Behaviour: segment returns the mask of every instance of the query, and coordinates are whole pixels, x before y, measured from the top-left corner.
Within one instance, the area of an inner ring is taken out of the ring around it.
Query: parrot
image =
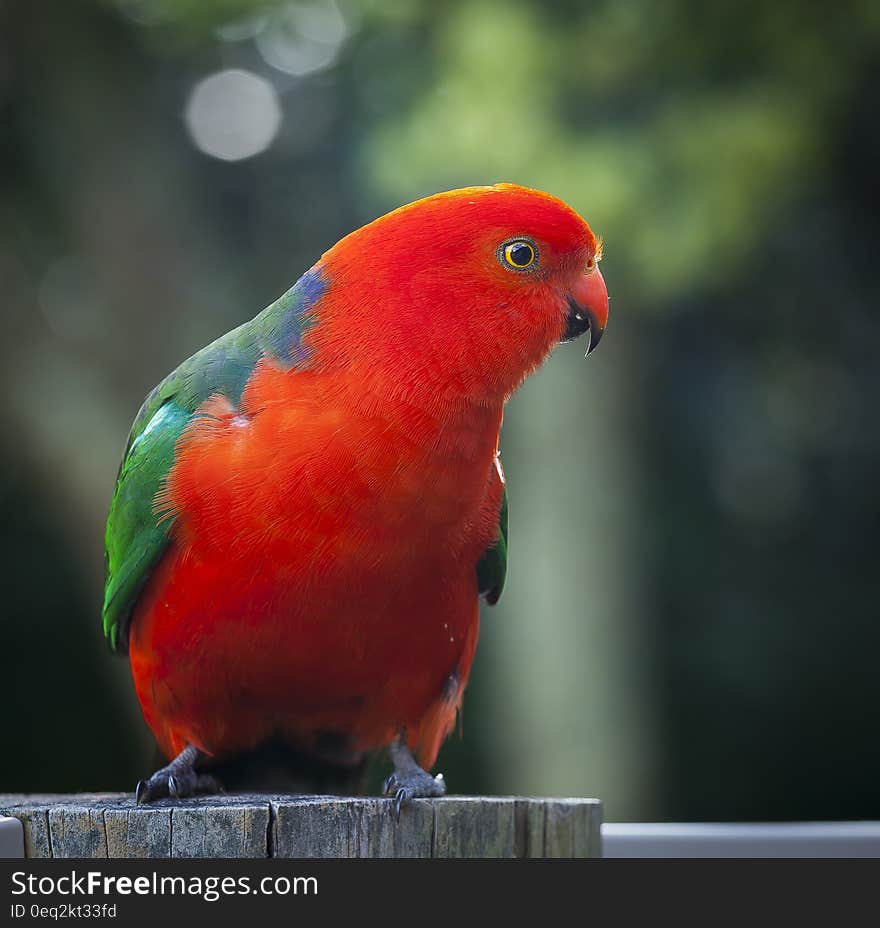
[[[441,192],[397,208],[340,239],[283,295],[251,319],[193,354],[150,392],[133,421],[106,522],[103,630],[112,651],[128,656],[135,694],[164,764],[135,787],[138,804],[223,790],[215,771],[275,744],[306,760],[350,770],[385,751],[393,766],[381,793],[400,804],[446,793],[443,774],[431,775],[440,746],[454,729],[477,646],[481,600],[495,605],[506,586],[509,506],[498,441],[506,402],[559,344],[589,334],[588,355],[598,344],[607,324],[610,299],[599,266],[603,243],[574,209],[549,193],[507,183]]]

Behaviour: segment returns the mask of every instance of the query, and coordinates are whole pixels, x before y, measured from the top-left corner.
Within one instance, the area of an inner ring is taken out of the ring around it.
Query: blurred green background
[[[880,818],[880,567],[880,437],[876,410],[880,387],[880,185],[880,3],[843,0],[837,3],[463,0],[459,2],[319,0],[270,4],[245,0],[24,0],[0,5],[0,437],[0,551],[3,563],[0,791],[128,789],[152,766],[151,747],[123,660],[110,658],[99,632],[103,523],[127,429],[145,392],[185,356],[268,304],[342,234],[402,202],[448,187],[509,180],[549,190],[572,203],[604,238],[613,316],[602,348],[585,363],[582,347],[564,346],[509,405],[502,442],[511,498],[512,573],[501,606],[484,612],[482,639],[465,707],[463,739],[452,738],[437,763],[455,791],[600,796],[609,820]]]

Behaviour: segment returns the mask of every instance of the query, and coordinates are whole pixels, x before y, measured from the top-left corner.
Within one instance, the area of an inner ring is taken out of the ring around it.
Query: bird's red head
[[[466,188],[430,196],[393,211],[342,239],[323,256],[317,268],[326,282],[326,291],[315,311],[318,323],[308,337],[319,365],[367,360],[408,390],[417,383],[445,394],[452,392],[488,400],[508,396],[557,344],[590,331],[590,351],[599,341],[608,319],[608,296],[598,265],[602,248],[586,222],[566,204],[546,193],[510,184]]]

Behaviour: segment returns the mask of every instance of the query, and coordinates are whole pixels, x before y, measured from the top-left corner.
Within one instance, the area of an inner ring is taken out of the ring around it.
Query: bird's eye
[[[520,271],[531,268],[537,260],[537,251],[535,246],[527,240],[515,240],[502,246],[500,256],[503,264],[510,268]]]

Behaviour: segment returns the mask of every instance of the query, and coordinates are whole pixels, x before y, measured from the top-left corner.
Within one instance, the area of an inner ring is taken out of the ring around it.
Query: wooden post
[[[227,858],[458,857],[600,857],[601,803],[591,799],[543,799],[508,797],[451,797],[415,800],[404,808],[396,821],[391,799],[280,795],[224,795],[136,806],[128,793],[62,795],[0,795],[0,813],[22,822],[26,858],[116,858],[223,857]]]

